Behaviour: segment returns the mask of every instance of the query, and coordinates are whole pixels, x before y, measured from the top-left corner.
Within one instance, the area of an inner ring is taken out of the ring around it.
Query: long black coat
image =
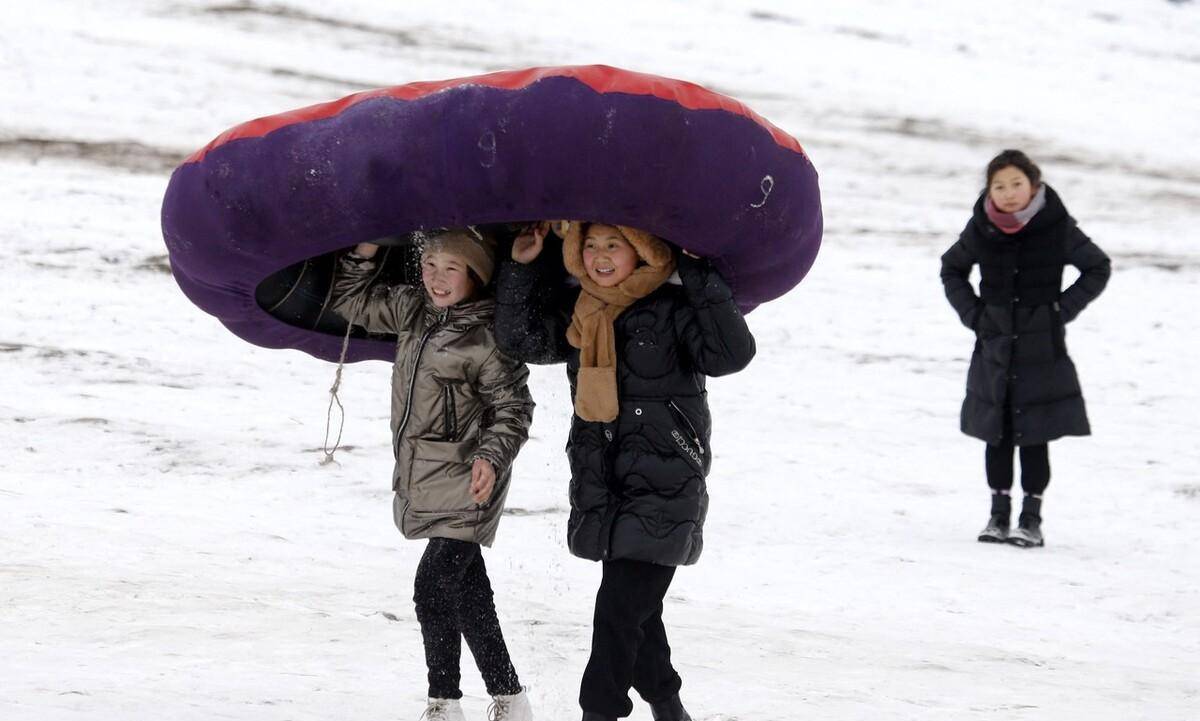
[[[705,378],[735,372],[746,366],[755,354],[755,342],[722,277],[707,263],[680,256],[679,271],[682,286],[666,284],[626,309],[615,321],[619,415],[614,422],[589,422],[573,416],[567,449],[570,468],[568,546],[573,554],[589,560],[630,559],[672,566],[694,564],[701,554],[708,499],[705,480],[711,464],[711,419],[706,399]],[[496,338],[502,352],[530,363],[566,362],[574,399],[580,352],[566,342],[566,332],[580,289],[566,287],[551,262],[541,260],[527,266],[508,261],[500,269],[497,282]]]
[[[1075,366],[1067,354],[1064,327],[1103,291],[1111,272],[1109,258],[1080,230],[1055,191],[1046,186],[1046,205],[1019,231],[1010,235],[999,231],[987,217],[982,195],[958,241],[942,257],[941,276],[947,297],[965,326],[974,330],[977,337],[968,373],[966,395],[961,412],[962,432],[995,445],[1005,439],[1006,424],[1011,431],[1011,441],[1017,445],[1037,445],[1068,435],[1089,435],[1090,428]],[[1080,269],[1081,277],[1065,291],[1061,291],[1063,268],[1068,263]],[[977,296],[968,279],[973,265],[980,265],[980,292]]]

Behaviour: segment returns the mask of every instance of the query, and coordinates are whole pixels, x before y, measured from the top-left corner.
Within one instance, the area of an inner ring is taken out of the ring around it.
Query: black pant
[[[627,717],[634,707],[627,693],[632,686],[644,700],[653,703],[669,699],[679,692],[682,681],[670,662],[670,649],[662,619],[663,602],[676,568],[631,560],[603,562],[603,576],[596,600],[591,656],[582,679],[580,701],[583,710],[610,716]]]
[[[988,443],[985,453],[985,463],[988,485],[994,491],[1007,491],[1012,489],[1014,477],[1012,410],[1006,404],[1004,412],[1003,435],[1001,441],[995,444]],[[1020,446],[1020,450],[1022,490],[1027,494],[1041,495],[1049,484],[1050,478],[1050,470],[1047,443],[1037,445]]]
[[[493,601],[493,594],[479,544],[443,538],[433,538],[429,542],[416,572],[414,600],[423,638],[428,669],[429,698],[461,699],[460,678],[461,639],[465,637],[490,695],[511,695],[521,692],[521,687],[502,635]]]
[[[1019,451],[1021,466],[1021,487],[1026,494],[1041,495],[1048,486],[1050,479],[1050,470],[1048,452],[1048,443],[1039,445],[1021,446]],[[987,481],[990,489],[1007,491],[1012,488],[1014,479],[1014,446],[1011,439],[1011,434],[1007,434],[999,444],[988,444],[985,453],[985,461]]]

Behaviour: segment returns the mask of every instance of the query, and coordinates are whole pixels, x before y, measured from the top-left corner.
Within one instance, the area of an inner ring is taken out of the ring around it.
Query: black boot
[[[651,704],[652,718],[656,721],[692,721],[691,717],[682,705],[678,694],[667,700]]]
[[[990,543],[1002,543],[1008,540],[1011,514],[1011,498],[1007,492],[992,491],[990,520],[978,536],[978,541]]]
[[[1022,510],[1018,520],[1018,528],[1009,535],[1008,542],[1019,547],[1044,547],[1044,538],[1040,529],[1042,500],[1040,496],[1026,494],[1023,499]]]
[[[619,721],[618,717],[614,716],[610,716],[599,713],[583,711],[582,721]]]

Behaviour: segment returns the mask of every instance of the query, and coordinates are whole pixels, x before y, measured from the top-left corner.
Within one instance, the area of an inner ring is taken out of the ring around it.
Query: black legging
[[[1021,465],[1021,487],[1026,494],[1041,495],[1047,487],[1050,480],[1050,471],[1048,453],[1048,444],[1020,446],[1019,452]],[[1014,445],[1010,442],[1002,442],[998,445],[988,444],[985,453],[986,474],[989,487],[995,490],[1011,490],[1014,480]]]
[[[631,560],[603,562],[603,576],[596,600],[591,655],[581,683],[580,703],[583,710],[607,716],[627,717],[634,707],[628,695],[629,688],[635,688],[645,701],[654,703],[670,699],[679,692],[681,681],[670,660],[670,650],[662,618],[663,602],[676,568]]]
[[[986,445],[985,462],[987,481],[990,488],[995,491],[1011,491],[1014,479],[1014,450],[1011,408],[1006,405],[1004,411],[1003,436],[999,443]],[[1024,493],[1039,496],[1044,492],[1050,481],[1050,470],[1047,443],[1021,446],[1019,452],[1021,463],[1021,483]]]
[[[460,678],[461,639],[465,637],[490,695],[511,695],[521,692],[521,687],[501,632],[493,601],[493,594],[479,544],[443,538],[430,539],[416,572],[414,600],[423,638],[428,669],[429,698],[461,699]]]

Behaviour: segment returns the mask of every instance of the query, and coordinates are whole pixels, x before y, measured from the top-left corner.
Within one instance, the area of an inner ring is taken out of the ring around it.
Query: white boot
[[[459,701],[454,699],[445,699],[429,698],[427,707],[418,721],[466,721]]]
[[[523,689],[519,694],[503,696],[494,696],[493,701],[488,710],[488,721],[533,721],[533,712],[527,695]]]

